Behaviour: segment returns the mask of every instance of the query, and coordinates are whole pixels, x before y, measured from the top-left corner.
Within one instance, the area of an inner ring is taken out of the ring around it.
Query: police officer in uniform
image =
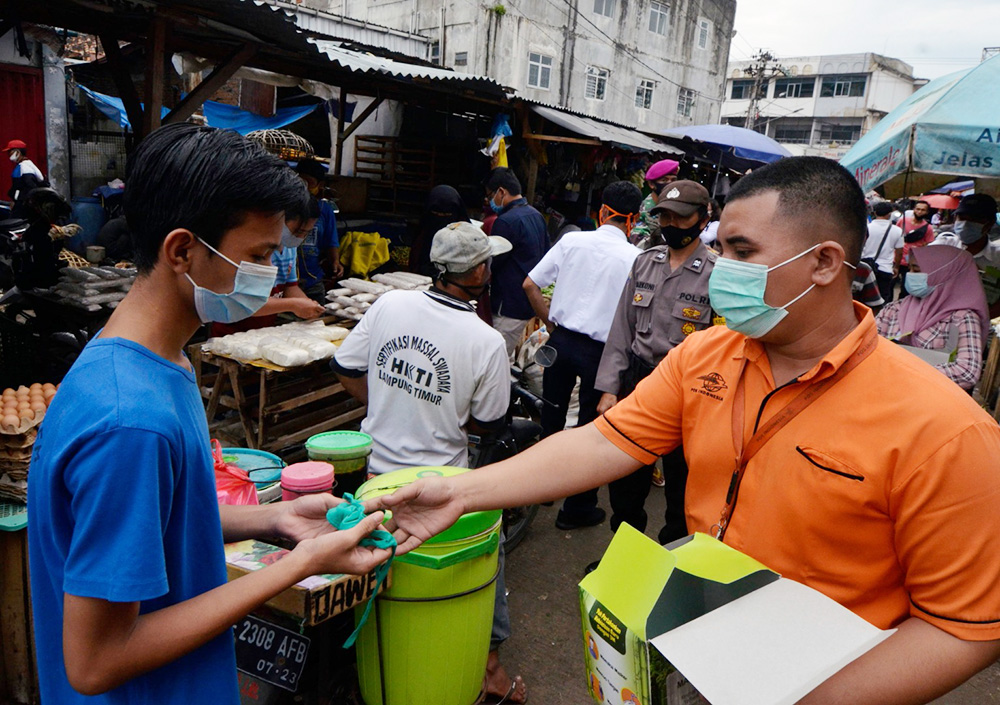
[[[650,212],[658,216],[665,245],[650,248],[638,256],[619,301],[598,371],[595,387],[603,393],[597,411],[602,414],[631,392],[642,379],[651,373],[668,352],[692,333],[725,321],[714,316],[709,302],[708,283],[717,255],[703,244],[699,236],[708,223],[709,192],[701,185],[687,180],[674,182],[661,191],[657,204]],[[648,520],[643,506],[649,491],[653,470],[651,464],[609,485],[612,513],[611,528],[614,532],[623,521],[643,532]],[[662,458],[667,502],[665,525],[659,534],[660,543],[664,544],[687,535],[684,511],[684,492],[687,470],[682,447]]]

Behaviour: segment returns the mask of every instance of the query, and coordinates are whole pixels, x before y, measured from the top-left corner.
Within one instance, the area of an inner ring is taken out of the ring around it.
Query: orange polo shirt
[[[750,459],[724,541],[787,577],[817,589],[880,628],[892,627],[914,615],[963,640],[1000,639],[1000,427],[970,397],[935,369],[881,337],[874,351],[835,385],[781,429]],[[646,465],[682,443],[689,470],[686,495],[688,530],[711,533],[725,505],[727,489],[737,461],[733,438],[733,399],[743,358],[745,386],[744,441],[809,385],[832,375],[875,325],[869,308],[854,304],[860,325],[806,374],[776,390],[763,344],[720,326],[690,335],[627,397],[595,422],[599,430],[624,452]]]

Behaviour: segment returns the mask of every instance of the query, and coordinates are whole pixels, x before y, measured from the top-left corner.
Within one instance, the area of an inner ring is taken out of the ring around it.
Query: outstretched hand
[[[355,526],[349,529],[334,530],[315,537],[305,539],[298,544],[293,552],[305,558],[309,575],[329,573],[336,574],[365,575],[390,558],[391,550],[360,546],[360,541],[380,527],[384,514],[378,511],[368,515]]]
[[[280,513],[276,520],[276,530],[279,536],[297,542],[323,535],[335,531],[326,518],[329,509],[343,502],[343,500],[328,493],[319,493],[301,496],[293,501],[276,503],[275,505]]]
[[[454,491],[453,484],[446,478],[421,479],[390,494],[363,501],[366,511],[391,510],[392,517],[385,528],[391,531],[398,544],[397,555],[403,554],[415,548],[425,541],[449,528],[466,510],[461,500]]]

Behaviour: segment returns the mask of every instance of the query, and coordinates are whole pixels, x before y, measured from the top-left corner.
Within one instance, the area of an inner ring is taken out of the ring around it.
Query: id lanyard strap
[[[744,447],[743,442],[745,411],[745,377],[746,359],[744,358],[734,397],[732,416],[732,431],[736,456],[736,464],[727,493],[726,501],[715,533],[716,539],[723,540],[738,500],[739,490],[748,465],[753,456],[779,431],[800,413],[836,384],[875,350],[878,337],[877,332],[873,326],[865,335],[860,344],[835,373],[826,379],[809,385],[787,405],[759,429]]]

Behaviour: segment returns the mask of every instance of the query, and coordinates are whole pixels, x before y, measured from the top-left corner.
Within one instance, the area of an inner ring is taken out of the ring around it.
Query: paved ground
[[[529,688],[529,702],[541,705],[585,705],[592,702],[586,688],[577,586],[586,565],[601,556],[611,538],[607,523],[595,528],[566,532],[555,529],[554,522],[556,507],[542,507],[531,528],[531,533],[507,560],[507,581],[514,634],[501,650],[501,658],[511,673],[522,674]],[[996,664],[958,689],[937,701],[936,705],[983,705],[1000,702],[1000,664]],[[652,493],[646,507],[652,517],[661,517],[660,522],[651,520],[647,535],[654,536],[662,524],[663,494]],[[607,492],[602,490],[601,503],[607,509]]]

